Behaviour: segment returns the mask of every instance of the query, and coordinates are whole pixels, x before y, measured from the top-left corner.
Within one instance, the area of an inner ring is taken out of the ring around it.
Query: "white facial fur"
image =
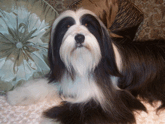
[[[88,10],[82,9],[80,9],[75,12],[70,10],[63,12],[56,20],[53,24],[52,28],[51,37],[51,41],[53,41],[54,32],[57,25],[63,18],[67,17],[71,17],[75,19],[76,24],[70,28],[69,29],[66,33],[63,39],[63,41],[60,50],[60,54],[61,58],[66,65],[68,69],[68,71],[72,71],[71,70],[74,64],[74,70],[80,75],[84,75],[85,73],[89,73],[86,71],[92,71],[97,64],[99,63],[101,56],[99,45],[96,39],[85,27],[81,25],[80,20],[81,17],[85,14],[90,14],[94,16],[104,28],[105,28],[104,24],[101,22],[95,14]],[[72,52],[75,46],[75,42],[74,37],[77,33],[80,33],[86,36],[85,37],[84,47],[83,49],[77,49],[76,51]],[[84,48],[88,48],[89,49],[86,49]],[[50,43],[53,44],[53,42]],[[82,53],[83,50],[83,55]],[[53,46],[52,44],[51,46]],[[72,53],[74,54],[71,54]]]
[[[62,60],[65,64],[65,65],[68,69],[70,72],[72,67],[80,77],[80,75],[82,76],[86,74],[91,72],[99,62],[101,57],[101,53],[99,45],[97,39],[88,31],[86,27],[79,24],[76,24],[70,28],[66,33],[63,39],[62,44],[60,48],[60,55]],[[83,44],[82,43],[83,47],[79,48],[76,48],[76,44],[75,37],[77,34],[81,34],[85,36],[85,40]]]

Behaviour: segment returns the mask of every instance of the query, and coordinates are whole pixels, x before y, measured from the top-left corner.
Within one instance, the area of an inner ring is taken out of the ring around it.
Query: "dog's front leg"
[[[12,91],[9,91],[7,94],[7,100],[9,104],[14,105],[27,105],[35,103],[44,99],[47,98],[55,97],[56,99],[58,96],[58,86],[59,85],[55,84],[48,83],[48,80],[46,79],[38,79],[30,81],[29,81],[22,85],[23,86],[17,87]]]

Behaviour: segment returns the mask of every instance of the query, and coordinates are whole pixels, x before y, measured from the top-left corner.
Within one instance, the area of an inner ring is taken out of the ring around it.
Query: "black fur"
[[[135,110],[140,110],[147,111],[141,102],[135,98],[126,90],[117,90],[113,85],[110,79],[110,76],[117,76],[123,78],[118,69],[116,64],[115,59],[114,53],[112,45],[112,41],[109,36],[108,31],[104,28],[102,26],[96,18],[97,17],[87,14],[80,19],[81,24],[88,27],[87,28],[96,38],[100,46],[102,57],[100,62],[93,72],[94,77],[97,84],[100,88],[103,93],[106,102],[102,105],[94,100],[92,99],[83,103],[73,103],[63,102],[61,105],[48,110],[43,115],[48,118],[54,119],[64,124],[97,124],[124,123],[135,123],[135,118],[133,112]],[[59,54],[59,50],[63,36],[67,30],[63,31],[61,27],[63,21],[64,23],[66,19],[72,20],[71,22],[75,22],[73,20],[72,18],[65,18],[60,21],[55,30],[53,41],[53,46],[49,45],[49,59],[51,70],[49,74],[49,78],[51,83],[55,82],[60,80],[66,69],[64,64],[61,60]]]
[[[75,24],[75,20],[71,17],[66,17],[60,21],[57,25],[54,32],[53,39],[51,39],[52,41],[52,45],[50,41],[49,43],[48,58],[49,59],[50,71],[48,75],[48,77],[51,83],[53,81],[55,82],[59,82],[62,77],[63,74],[65,70],[65,66],[63,62],[62,62],[60,58],[59,51],[62,41],[63,38],[69,27],[68,26],[68,25],[71,26]]]
[[[45,116],[50,118],[51,119],[55,119],[63,124],[115,124],[127,124],[136,122],[133,114],[132,111],[136,109],[135,107],[136,105],[138,110],[139,109],[144,110],[145,109],[143,105],[138,103],[140,102],[132,96],[127,94],[127,92],[122,92],[121,90],[121,92],[116,95],[118,95],[114,101],[115,103],[111,106],[109,106],[108,111],[103,110],[103,108],[93,100],[89,101],[85,104],[86,103],[74,103],[62,102],[60,106],[54,107],[44,112],[44,114]],[[123,105],[123,101],[125,102]],[[121,102],[119,101],[124,100]],[[141,108],[138,107],[140,106]]]
[[[87,15],[82,16],[81,20],[82,24],[83,25],[87,24],[87,27],[90,32],[95,36],[99,44],[101,51],[102,55],[102,59],[100,63],[100,65],[104,66],[105,72],[114,76],[119,76],[120,74],[117,68],[115,60],[114,53],[112,45],[111,40],[107,31],[107,30],[104,29],[99,23],[97,19],[93,16],[89,14],[85,14]]]
[[[114,40],[120,51],[120,53],[122,57],[123,64],[122,75],[124,75],[120,79],[118,83],[119,87],[126,90],[130,91],[135,97],[139,96],[147,101],[152,104],[155,101],[161,100],[162,104],[157,110],[162,109],[160,108],[165,108],[165,40],[159,40],[141,41],[143,42],[138,41],[132,42],[133,41],[128,41],[121,39],[114,39]]]

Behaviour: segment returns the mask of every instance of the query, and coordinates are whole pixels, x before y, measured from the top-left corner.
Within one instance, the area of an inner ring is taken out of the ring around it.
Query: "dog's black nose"
[[[76,43],[82,44],[84,41],[85,40],[85,36],[81,34],[77,34],[75,37]]]

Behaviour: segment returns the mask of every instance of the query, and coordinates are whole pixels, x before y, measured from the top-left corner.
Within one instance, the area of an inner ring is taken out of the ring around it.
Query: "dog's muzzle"
[[[76,45],[76,47],[83,47],[84,39],[85,41],[85,36],[81,34],[77,34],[75,37]]]

